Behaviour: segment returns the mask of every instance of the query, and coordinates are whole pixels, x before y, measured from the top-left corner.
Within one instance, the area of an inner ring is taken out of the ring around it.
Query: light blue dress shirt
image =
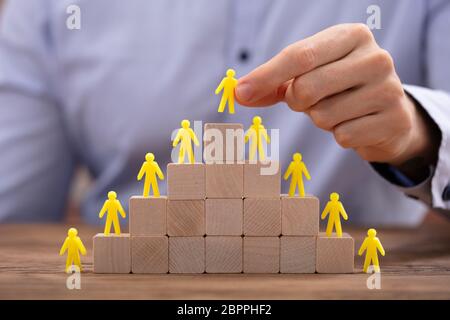
[[[291,112],[284,104],[258,110],[238,107],[236,115],[217,114],[218,98],[213,91],[230,66],[241,76],[272,57],[284,47],[332,25],[347,22],[367,22],[367,6],[375,4],[381,8],[381,29],[373,31],[379,45],[389,51],[394,59],[397,71],[408,92],[418,100],[440,127],[442,138],[439,160],[426,188],[432,207],[450,209],[450,203],[442,198],[443,191],[450,182],[450,96],[445,92],[450,92],[450,1],[402,0],[339,0],[293,1],[251,0],[240,1],[218,0],[128,0],[9,0],[3,8],[0,32],[0,221],[50,221],[62,218],[74,169],[79,164],[86,165],[95,180],[83,203],[82,214],[87,222],[100,223],[97,215],[109,190],[115,190],[125,206],[130,195],[142,193],[142,184],[135,179],[146,152],[153,152],[164,171],[171,154],[171,134],[184,118],[206,122],[241,122],[247,127],[255,114],[261,115],[267,128],[280,128],[280,152],[283,171],[294,152],[301,151],[313,179],[305,184],[307,192],[319,196],[323,205],[332,191],[339,192],[352,222],[373,226],[382,224],[414,226],[422,220],[425,206],[404,196],[403,190],[388,182],[352,151],[339,148],[331,134],[316,128],[304,114]],[[67,7],[76,3],[81,9],[81,30],[71,30],[66,27]],[[166,192],[162,182],[161,191]]]

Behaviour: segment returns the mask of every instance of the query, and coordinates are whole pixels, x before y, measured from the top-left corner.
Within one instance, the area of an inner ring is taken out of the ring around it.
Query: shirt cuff
[[[398,178],[398,171],[392,176],[396,176],[396,181],[386,178],[395,184],[408,196],[419,199],[434,208],[439,209],[450,210],[450,115],[450,95],[445,92],[412,85],[404,85],[404,90],[417,101],[439,128],[441,132],[441,142],[439,150],[437,163],[435,168],[430,168],[430,174],[426,180],[414,185],[406,183],[402,178]],[[377,170],[381,175],[386,177],[384,173]]]

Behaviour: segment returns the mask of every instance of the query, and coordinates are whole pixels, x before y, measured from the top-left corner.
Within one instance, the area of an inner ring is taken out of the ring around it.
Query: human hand
[[[393,60],[389,53],[378,46],[370,30],[363,24],[341,24],[326,29],[310,37],[290,45],[270,60],[240,79],[235,92],[237,101],[243,106],[256,107],[271,105],[281,101],[286,102],[292,110],[306,113],[317,127],[332,132],[337,143],[346,148],[353,148],[365,161],[382,162],[400,166],[411,159],[423,157],[429,162],[435,161],[439,147],[438,128],[425,112],[405,94],[400,80],[396,73]]]

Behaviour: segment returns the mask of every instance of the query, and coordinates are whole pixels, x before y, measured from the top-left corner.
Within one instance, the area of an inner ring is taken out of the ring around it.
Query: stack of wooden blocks
[[[94,272],[101,273],[278,273],[352,273],[354,262],[354,241],[347,233],[340,238],[334,236],[328,237],[319,232],[319,200],[314,196],[298,197],[280,196],[281,182],[280,167],[278,163],[250,163],[244,160],[244,151],[235,147],[233,159],[227,159],[225,150],[222,158],[211,161],[205,158],[205,163],[183,164],[170,163],[167,167],[167,197],[150,197],[132,196],[129,202],[129,233],[118,236],[98,234],[94,237]],[[205,134],[211,129],[218,129],[226,138],[226,130],[236,130],[243,132],[242,124],[205,124]],[[272,175],[261,175],[261,167],[273,165],[279,169]],[[237,139],[243,139],[243,134],[233,136],[235,146],[239,145]]]

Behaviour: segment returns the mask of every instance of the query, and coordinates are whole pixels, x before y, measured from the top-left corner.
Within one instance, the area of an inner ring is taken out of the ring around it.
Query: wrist
[[[430,166],[434,166],[437,161],[441,137],[440,129],[418,102],[406,93],[405,96],[405,103],[409,104],[409,107],[412,112],[412,121],[413,125],[411,129],[408,146],[403,154],[389,163],[398,169],[406,175],[417,181],[427,178]]]

